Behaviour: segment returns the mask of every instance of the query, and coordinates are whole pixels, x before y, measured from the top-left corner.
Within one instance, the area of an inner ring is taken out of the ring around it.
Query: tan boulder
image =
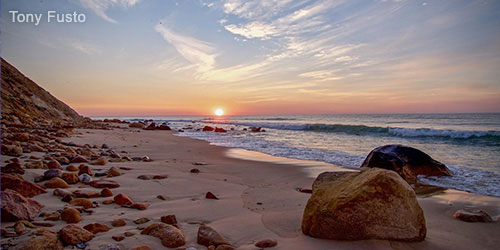
[[[161,239],[163,245],[170,248],[174,248],[179,247],[185,244],[185,239],[184,235],[181,230],[171,225],[168,225],[164,223],[158,222],[150,225],[145,228],[145,229],[141,231],[141,234],[145,234],[156,237]]]
[[[67,188],[70,186],[64,180],[58,177],[55,177],[44,183],[44,186],[48,188]]]
[[[74,206],[80,206],[86,208],[84,209],[88,209],[93,207],[92,201],[88,200],[90,199],[82,198],[75,198],[70,201],[70,204]]]
[[[16,249],[21,250],[45,250],[49,249],[52,250],[63,250],[63,243],[59,239],[57,233],[53,231],[48,229],[42,228],[35,232],[34,236],[25,241],[21,241],[19,245],[16,246]]]
[[[62,228],[59,232],[60,237],[63,242],[68,245],[74,245],[85,242],[90,241],[94,236],[94,234],[76,225],[70,224]]]
[[[212,228],[208,226],[202,224],[199,228],[197,235],[197,243],[201,245],[207,246],[207,247],[212,245],[216,247],[220,245],[230,245],[226,239],[220,234]]]
[[[81,221],[81,215],[79,211],[73,208],[65,207],[61,214],[61,219],[67,222],[68,223],[77,223]]]
[[[426,226],[423,212],[417,201],[415,193],[408,183],[395,172],[378,168],[373,168],[360,173],[352,172],[326,172],[318,176],[313,185],[313,191],[304,211],[302,223],[302,232],[307,235],[319,238],[341,240],[352,240],[379,239],[405,241],[421,241],[425,239],[426,233]]]
[[[78,176],[77,173],[71,172],[65,172],[63,173],[61,178],[69,184],[75,184],[79,182]]]

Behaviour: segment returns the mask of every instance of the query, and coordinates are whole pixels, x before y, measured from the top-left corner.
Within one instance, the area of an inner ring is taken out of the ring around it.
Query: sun
[[[219,108],[215,110],[214,113],[216,116],[223,116],[224,114],[224,110],[220,108]]]

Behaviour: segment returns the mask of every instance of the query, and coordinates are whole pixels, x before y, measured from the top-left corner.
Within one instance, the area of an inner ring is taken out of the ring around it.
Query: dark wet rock
[[[200,170],[196,168],[194,168],[190,170],[190,173],[200,173]]]
[[[326,172],[319,175],[313,184],[313,192],[305,207],[302,223],[302,232],[307,235],[318,238],[341,240],[354,240],[377,239],[404,241],[421,241],[425,239],[426,233],[426,226],[423,211],[417,201],[415,193],[408,183],[395,172],[377,168],[373,168],[360,173],[354,172]]]
[[[205,196],[206,199],[213,199],[217,200],[220,199],[216,197],[213,193],[209,192],[207,192]]]
[[[433,176],[451,176],[451,171],[443,164],[435,160],[425,153],[417,149],[411,147],[400,145],[388,145],[384,146],[378,147],[371,151],[361,166],[363,168],[380,168],[395,171],[407,181],[411,183],[415,183],[418,175]]]
[[[223,128],[220,128],[216,127],[215,130],[215,132],[220,133],[225,133],[228,131]]]
[[[213,127],[209,126],[203,126],[205,127],[201,130],[204,131],[212,131],[215,129]]]

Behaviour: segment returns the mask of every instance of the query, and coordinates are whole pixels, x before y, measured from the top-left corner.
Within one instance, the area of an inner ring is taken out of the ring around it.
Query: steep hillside
[[[2,58],[1,63],[1,113],[3,122],[14,123],[19,124],[37,122],[43,121],[46,122],[71,123],[76,125],[81,123],[86,119],[77,113],[77,112],[42,88]]]

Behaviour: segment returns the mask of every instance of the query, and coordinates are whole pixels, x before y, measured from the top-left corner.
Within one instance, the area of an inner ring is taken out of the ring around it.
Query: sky
[[[228,115],[282,114],[476,112],[500,112],[500,1],[418,0],[247,0],[31,0],[0,0],[1,56],[47,90],[83,115],[99,116],[206,115],[221,107]],[[47,22],[48,11],[63,14],[77,12],[85,15],[85,22]],[[21,23],[11,18],[14,11],[43,14],[40,23]]]

